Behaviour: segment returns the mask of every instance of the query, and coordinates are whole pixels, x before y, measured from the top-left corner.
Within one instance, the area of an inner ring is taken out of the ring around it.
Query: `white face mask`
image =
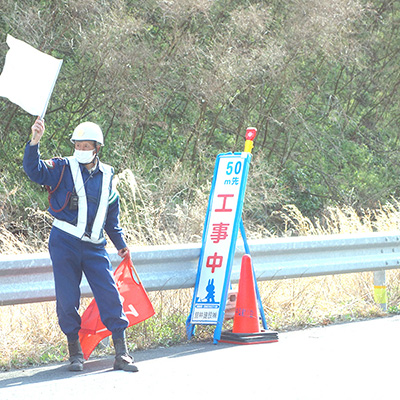
[[[93,160],[95,156],[95,154],[94,150],[75,150],[74,152],[74,156],[80,164],[90,164]]]

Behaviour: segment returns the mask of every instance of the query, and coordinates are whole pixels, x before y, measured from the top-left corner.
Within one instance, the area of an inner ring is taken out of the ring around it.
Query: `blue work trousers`
[[[82,273],[84,273],[95,297],[103,324],[111,331],[114,339],[124,336],[124,332],[128,325],[128,319],[124,313],[120,296],[115,283],[112,268],[108,255],[103,244],[95,244],[83,241],[53,226],[49,240],[49,251],[53,266],[57,305],[57,314],[61,329],[71,342],[77,340],[81,324],[81,318],[78,312],[81,294],[80,285],[82,278]]]

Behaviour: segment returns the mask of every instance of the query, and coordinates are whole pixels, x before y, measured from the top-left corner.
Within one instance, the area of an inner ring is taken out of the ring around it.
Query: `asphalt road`
[[[67,370],[67,364],[58,364],[42,367],[0,373],[0,400],[22,399],[26,400],[67,399],[196,399],[297,399],[305,400],[348,399],[400,399],[399,370],[400,348],[400,316],[355,322],[283,333],[279,333],[279,343],[240,345],[201,343],[193,342],[179,346],[135,352],[135,358],[140,371],[135,373],[112,370],[113,357],[87,361],[83,372],[72,373]]]

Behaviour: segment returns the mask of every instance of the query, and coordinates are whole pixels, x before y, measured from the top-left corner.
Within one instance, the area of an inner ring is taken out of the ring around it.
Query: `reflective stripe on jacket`
[[[71,171],[74,184],[78,198],[78,215],[76,225],[55,218],[52,225],[76,237],[89,241],[97,243],[102,241],[103,235],[103,231],[110,194],[110,186],[113,172],[110,166],[102,164],[103,170],[103,177],[101,187],[101,193],[96,215],[92,227],[91,233],[86,233],[87,219],[88,214],[86,193],[78,161],[73,157],[67,157]]]

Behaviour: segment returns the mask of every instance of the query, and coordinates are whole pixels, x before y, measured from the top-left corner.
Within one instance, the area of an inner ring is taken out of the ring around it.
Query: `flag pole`
[[[40,117],[43,121],[44,117],[45,113],[46,113],[49,101],[51,96],[57,79],[63,62],[62,58],[60,61],[59,59],[59,64],[57,72],[55,75],[51,88],[49,91],[48,97],[45,104],[42,112],[40,116]]]
[[[128,251],[128,255],[127,253],[126,257],[129,257],[131,270],[132,270],[135,275],[137,279],[139,284],[141,284],[141,280],[133,263],[131,258],[130,251]]]

